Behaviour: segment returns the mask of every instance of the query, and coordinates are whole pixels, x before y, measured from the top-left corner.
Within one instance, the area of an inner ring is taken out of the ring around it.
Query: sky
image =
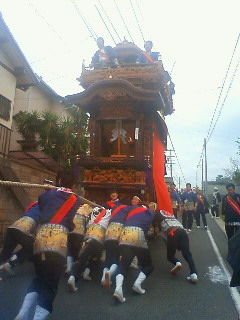
[[[64,96],[82,91],[76,78],[80,77],[83,59],[87,66],[97,48],[94,37],[101,36],[105,38],[105,44],[114,46],[125,38],[143,49],[143,39],[153,41],[153,51],[160,51],[165,70],[169,71],[175,84],[176,93],[173,97],[175,113],[165,118],[169,132],[168,149],[173,149],[173,177],[176,184],[182,186],[189,181],[193,186],[201,184],[202,169],[201,162],[204,139],[207,138],[207,180],[215,180],[216,176],[225,174],[225,169],[231,168],[231,158],[239,160],[237,140],[240,135],[239,117],[240,103],[240,69],[238,65],[240,57],[240,39],[235,49],[240,30],[239,16],[240,8],[240,0],[160,0],[103,0],[99,1],[67,0],[1,0],[0,9],[5,21],[32,68],[40,77],[60,95]],[[105,18],[110,34],[106,28],[98,12]]]

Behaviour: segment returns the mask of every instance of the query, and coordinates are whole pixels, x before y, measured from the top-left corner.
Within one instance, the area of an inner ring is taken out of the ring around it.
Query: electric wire
[[[139,23],[135,10],[133,5],[132,0],[130,0],[130,2],[134,15],[138,25],[141,35],[143,39],[144,44],[145,42],[145,41],[142,30]]]
[[[114,0],[115,5],[121,18],[124,25],[127,31],[132,42],[134,43],[134,41],[132,37],[126,24],[124,19],[123,18],[123,17],[116,2],[116,0]]]
[[[98,37],[97,35],[87,20],[84,16],[80,11],[78,7],[78,6],[74,0],[70,0],[71,2],[74,6],[78,14],[83,21],[87,28],[90,33],[94,39],[96,41]]]
[[[183,171],[178,158],[177,154],[175,149],[170,135],[168,131],[168,135],[172,146],[172,148],[175,154],[179,167],[184,181],[186,184],[186,180],[185,177],[183,173]]]
[[[95,4],[95,7],[102,21],[106,28],[112,39],[116,46],[116,42],[113,36],[104,20],[97,6]]]
[[[214,120],[215,114],[216,114],[220,99],[222,95],[222,94],[226,81],[230,68],[232,64],[233,59],[238,45],[240,36],[240,34],[239,32],[233,51],[228,67],[222,84],[221,89],[217,102],[216,106],[214,110],[212,118],[210,124],[207,134],[207,136],[206,140],[209,141],[210,137],[209,138],[210,132],[212,136],[212,125]],[[199,166],[203,157],[204,153],[204,145],[203,143],[203,147],[201,152],[199,161],[197,167]],[[215,129],[215,126],[214,127]]]
[[[34,11],[36,15],[42,19],[55,34],[59,40],[61,40],[68,49],[69,52],[71,52],[68,45],[64,40],[56,31],[45,18],[33,4],[29,1],[28,0],[28,5],[33,8]]]
[[[216,106],[214,110],[212,118],[210,124],[206,139],[207,140],[208,140],[211,129],[212,124],[216,113],[221,96],[226,82],[226,80],[228,76],[229,71],[232,64],[233,59],[237,48],[240,36],[240,32],[238,35],[238,37],[233,51],[227,70],[222,84],[221,89],[217,102]]]
[[[220,109],[218,113],[217,119],[216,120],[210,133],[209,134],[207,141],[207,143],[210,139],[212,135],[218,121],[220,117],[224,106],[227,98],[232,87],[232,85],[233,83],[238,70],[240,61],[240,58],[239,58],[235,69],[228,88],[225,96]]]
[[[114,26],[111,21],[104,8],[102,5],[100,0],[98,0],[99,4],[107,18],[112,27],[115,32],[117,36],[120,41],[121,43],[122,41],[122,40]]]

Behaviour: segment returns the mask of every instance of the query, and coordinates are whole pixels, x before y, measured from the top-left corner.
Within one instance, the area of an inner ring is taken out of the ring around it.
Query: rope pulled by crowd
[[[40,184],[24,182],[8,181],[4,180],[0,180],[0,185],[8,187],[15,187],[32,188],[40,188],[57,189],[60,188],[55,186],[45,183],[47,184]],[[102,208],[103,207],[99,205],[79,195],[78,195],[83,202],[92,206],[97,207],[95,206],[100,207]]]

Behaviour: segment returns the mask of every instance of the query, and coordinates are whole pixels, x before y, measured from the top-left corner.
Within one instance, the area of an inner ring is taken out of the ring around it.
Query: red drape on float
[[[154,128],[153,145],[153,178],[154,182],[157,201],[157,206],[159,210],[164,210],[169,212],[173,214],[173,212],[170,197],[166,183],[164,178],[165,172],[165,166],[164,147],[163,143],[160,139],[156,124]]]

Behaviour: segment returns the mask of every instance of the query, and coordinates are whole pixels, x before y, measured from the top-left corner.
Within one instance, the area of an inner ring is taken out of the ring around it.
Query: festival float
[[[118,62],[118,66],[91,69],[83,66],[82,72],[79,78],[80,85],[84,88],[83,92],[66,97],[68,102],[80,108],[90,115],[89,122],[90,148],[88,155],[77,156],[74,162],[76,167],[83,168],[83,180],[81,184],[84,189],[86,198],[102,203],[108,199],[109,192],[117,190],[122,202],[128,202],[134,195],[138,195],[147,204],[152,201],[157,202],[159,208],[172,211],[169,196],[164,178],[165,172],[165,159],[164,152],[167,142],[167,128],[165,122],[165,116],[173,114],[173,102],[169,83],[168,74],[164,69],[161,59],[152,64],[136,64],[136,59],[142,51],[132,43],[126,41],[117,45],[114,49]]]

